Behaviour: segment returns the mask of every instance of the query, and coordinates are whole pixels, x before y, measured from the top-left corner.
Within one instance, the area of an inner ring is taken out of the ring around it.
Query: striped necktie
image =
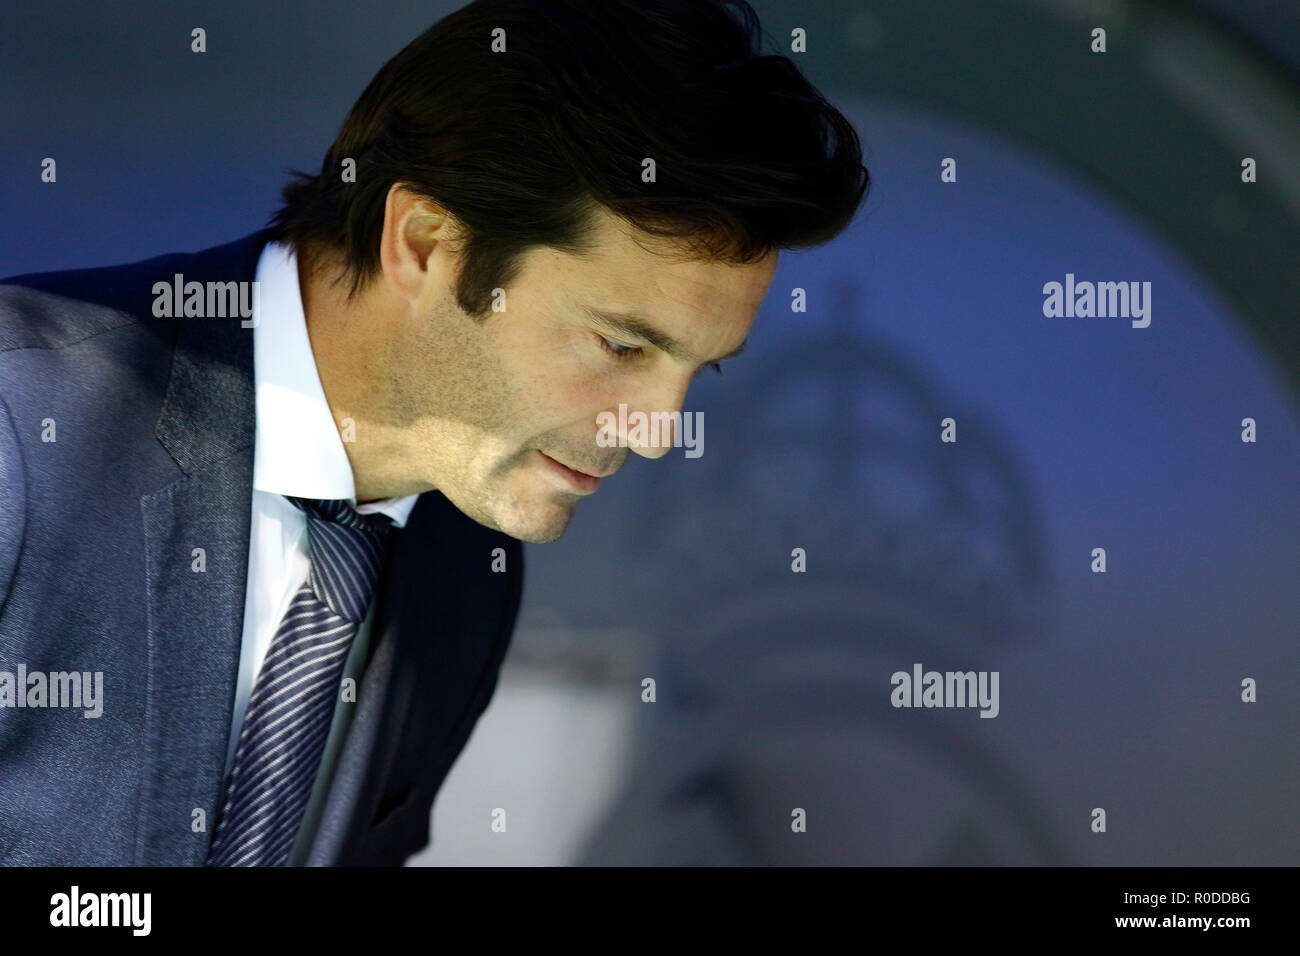
[[[291,850],[316,778],[338,698],[342,671],[352,643],[372,597],[379,576],[383,547],[391,519],[381,513],[362,515],[346,500],[314,500],[289,497],[289,501],[307,514],[310,572],[293,598],[268,651],[247,706],[228,783],[225,806],[217,823],[207,862],[209,866],[282,866]]]

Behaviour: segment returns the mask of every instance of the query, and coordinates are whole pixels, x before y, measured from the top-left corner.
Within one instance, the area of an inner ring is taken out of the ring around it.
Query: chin
[[[576,507],[576,502],[561,505],[552,501],[538,504],[535,508],[522,512],[512,508],[505,514],[496,516],[495,527],[507,535],[525,542],[539,544],[551,542],[561,537],[567,528]]]
[[[505,528],[499,529],[510,536],[526,543],[541,544],[553,542],[563,535],[568,522],[558,527],[551,527],[543,528],[532,526],[517,529]]]
[[[474,521],[524,542],[540,544],[552,542],[562,536],[572,517],[578,501],[563,503],[551,498],[528,503],[515,500],[506,503],[480,500],[467,504],[452,499],[453,504]]]
[[[571,512],[562,519],[555,521],[541,521],[524,517],[505,519],[489,517],[481,519],[471,515],[479,523],[499,531],[513,538],[529,543],[542,544],[554,541],[563,535],[569,522]]]

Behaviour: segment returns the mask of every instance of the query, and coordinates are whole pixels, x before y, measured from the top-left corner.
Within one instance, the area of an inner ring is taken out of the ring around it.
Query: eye
[[[644,351],[641,346],[630,346],[611,341],[600,334],[595,335],[603,351],[621,361],[627,361],[639,355]],[[700,367],[694,374],[697,376],[707,368],[721,375],[722,371],[721,363],[712,362]]]
[[[602,336],[597,335],[597,338],[601,344],[602,349],[613,356],[621,360],[629,359],[642,351],[641,347],[623,345],[619,343],[611,342]]]

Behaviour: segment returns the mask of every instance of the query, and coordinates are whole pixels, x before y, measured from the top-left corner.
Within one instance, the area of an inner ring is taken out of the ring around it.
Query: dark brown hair
[[[352,298],[380,271],[379,248],[388,191],[398,181],[446,209],[465,228],[462,267],[456,290],[458,305],[476,318],[486,314],[494,287],[504,287],[518,274],[521,253],[538,244],[580,255],[589,249],[592,210],[601,206],[654,237],[681,242],[691,254],[744,264],[777,249],[797,249],[828,242],[849,223],[870,186],[857,133],[785,56],[763,54],[757,15],[745,0],[476,0],[434,24],[381,68],[349,113],[318,174],[295,172],[271,225],[273,238],[289,242],[312,263],[325,250],[341,258]],[[342,182],[342,161],[356,160],[356,182]],[[642,182],[642,162],[654,159],[657,182]],[[505,52],[492,52],[494,30],[504,30]]]

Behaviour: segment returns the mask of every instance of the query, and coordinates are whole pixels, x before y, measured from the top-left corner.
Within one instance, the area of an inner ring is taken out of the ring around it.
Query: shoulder
[[[236,279],[252,278],[258,256],[269,237],[269,230],[260,230],[225,244],[190,253],[170,253],[119,265],[23,274],[0,279],[0,352],[31,348],[56,349],[72,345],[98,334],[134,324],[156,324],[154,309],[159,283],[172,284],[177,277]]]
[[[0,352],[22,349],[60,349],[102,333],[137,323],[150,316],[153,277],[164,275],[187,258],[186,254],[170,254],[121,265],[24,274],[0,279]]]
[[[9,284],[14,280],[5,280],[0,285],[0,352],[28,349],[59,349],[77,343],[93,336],[135,322],[134,317],[129,313],[27,285]]]

